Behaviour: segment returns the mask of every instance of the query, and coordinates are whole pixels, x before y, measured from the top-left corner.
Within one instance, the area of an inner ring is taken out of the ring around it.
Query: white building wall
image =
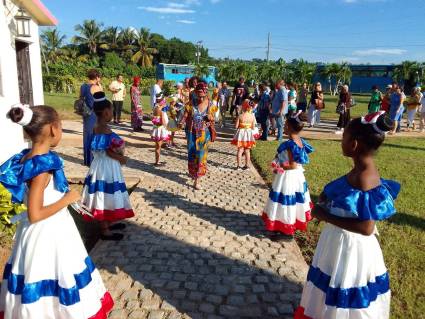
[[[15,26],[14,17],[18,9],[10,0],[6,0],[6,6],[0,1],[0,100],[0,163],[2,163],[12,155],[20,151],[28,145],[24,140],[22,127],[12,122],[5,116],[13,104],[19,103],[19,93],[15,43],[16,38],[14,34]],[[43,90],[42,85],[42,75],[38,29],[38,25],[31,20],[31,37],[20,40],[30,43],[29,47],[34,104],[44,104]]]

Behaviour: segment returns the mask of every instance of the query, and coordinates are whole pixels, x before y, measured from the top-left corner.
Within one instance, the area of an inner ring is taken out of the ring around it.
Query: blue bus
[[[354,93],[366,93],[370,92],[373,85],[377,85],[380,89],[380,90],[384,90],[387,85],[393,83],[393,74],[395,67],[394,65],[349,65],[352,72],[352,76],[350,85],[350,91]],[[313,82],[321,81],[323,90],[329,90],[329,79],[325,78],[321,76],[320,71],[326,66],[322,65],[318,65],[315,73],[313,77]],[[335,80],[331,78],[331,84],[333,88],[336,85]]]
[[[189,78],[194,76],[195,66],[193,65],[169,64],[159,63],[156,67],[156,75],[157,79],[170,80],[176,82],[184,82],[185,78]],[[202,78],[202,80],[206,82],[210,87],[214,87],[217,85],[217,81],[215,77],[216,75],[216,67],[208,66],[209,72],[208,76]]]

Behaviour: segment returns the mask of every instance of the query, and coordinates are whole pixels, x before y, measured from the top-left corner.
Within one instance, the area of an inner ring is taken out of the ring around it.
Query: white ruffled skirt
[[[120,163],[116,160],[109,157],[105,151],[93,151],[94,158],[84,183],[84,187],[82,197],[82,203],[89,209],[96,220],[113,222],[134,216],[121,167]],[[83,219],[91,220],[91,216],[83,215]]]
[[[25,216],[18,226],[15,238],[16,242],[9,260],[4,271],[0,297],[0,318],[12,319],[105,319],[113,306],[113,300],[105,288],[99,273],[86,251],[73,219],[67,209],[62,209],[61,211],[44,220],[31,224]]]
[[[318,243],[313,260],[308,273],[307,281],[304,288],[300,305],[295,314],[295,319],[388,319],[390,310],[390,299],[389,276],[385,266],[381,249],[375,235],[365,236],[344,230],[329,223],[323,230]]]
[[[255,146],[256,142],[254,135],[254,130],[250,128],[238,128],[236,132],[231,142],[231,143],[239,148],[242,148],[249,149]]]
[[[296,169],[284,171],[285,172],[276,174],[270,191],[268,200],[264,210],[262,216],[266,229],[270,231],[278,231],[288,235],[293,235],[297,229],[304,231],[307,229],[307,224],[311,219],[311,207],[312,207],[309,190],[304,175],[304,170],[300,164]]]

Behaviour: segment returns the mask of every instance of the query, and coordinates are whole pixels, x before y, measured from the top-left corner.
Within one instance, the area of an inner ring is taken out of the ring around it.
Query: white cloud
[[[190,20],[186,20],[182,19],[184,20],[176,20],[177,23],[188,24],[194,24],[197,22]]]
[[[187,7],[187,4],[181,3],[169,2],[168,5],[168,7],[179,8],[183,8]]]
[[[358,56],[376,56],[395,55],[401,55],[406,53],[407,51],[403,49],[368,49],[366,50],[357,50],[353,52],[353,55]]]
[[[178,14],[191,13],[195,13],[195,11],[191,9],[178,8],[174,7],[138,7],[138,9],[143,10],[149,12],[159,13],[164,14]]]

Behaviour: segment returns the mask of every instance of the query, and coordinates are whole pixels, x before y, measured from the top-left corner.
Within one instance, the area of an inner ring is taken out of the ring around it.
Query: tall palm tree
[[[152,35],[149,30],[150,29],[145,28],[141,28],[136,34],[136,43],[139,50],[132,56],[132,61],[139,64],[143,67],[152,67],[153,55],[159,51],[156,49],[151,47],[152,39]]]
[[[111,26],[104,30],[102,37],[102,41],[103,43],[99,46],[103,49],[110,50],[116,50],[120,48],[119,43],[121,39],[120,35],[121,33],[120,28]]]
[[[102,29],[103,25],[102,23],[98,23],[94,20],[85,20],[81,26],[80,24],[75,26],[75,30],[81,34],[73,37],[72,42],[76,44],[87,46],[91,55],[97,54],[97,50],[102,41],[102,36],[103,34]]]
[[[43,31],[40,36],[41,44],[41,49],[45,59],[49,62],[56,62],[57,59],[66,37],[65,35],[61,35],[57,28],[52,29],[48,29]]]
[[[119,35],[119,42],[123,49],[126,50],[132,49],[135,42],[136,37],[136,33],[134,29],[130,28],[126,28],[122,30]]]

